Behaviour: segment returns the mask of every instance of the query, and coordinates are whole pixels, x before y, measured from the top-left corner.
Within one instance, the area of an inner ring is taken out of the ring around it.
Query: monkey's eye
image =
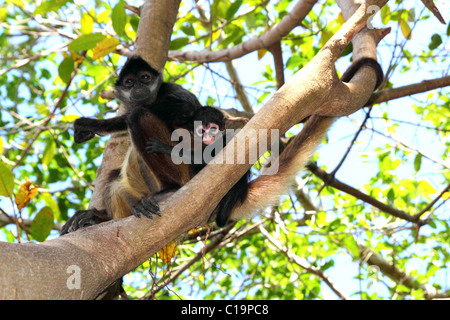
[[[202,137],[205,132],[205,131],[202,126],[197,126],[197,127],[195,131],[198,137]]]
[[[219,132],[219,128],[218,125],[217,125],[213,123],[214,124],[211,124],[209,128],[209,132],[213,135],[217,134]]]
[[[140,78],[139,78],[141,82],[147,83],[151,81],[152,77],[152,75],[148,72],[143,72],[140,74]]]
[[[129,77],[125,77],[123,81],[123,85],[128,88],[132,87],[134,84],[134,78],[131,76],[127,76]]]

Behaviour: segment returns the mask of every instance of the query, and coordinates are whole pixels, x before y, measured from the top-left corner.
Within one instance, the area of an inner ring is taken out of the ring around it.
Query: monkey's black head
[[[206,145],[208,145],[214,142],[217,135],[225,130],[225,123],[226,119],[221,111],[209,106],[205,106],[198,109],[195,113],[193,117],[193,128],[194,138],[201,138],[203,143]]]
[[[155,101],[158,91],[162,83],[162,76],[158,71],[154,69],[144,60],[138,56],[132,56],[127,61],[123,67],[115,84],[115,88],[118,94],[118,99],[123,102],[133,105],[151,104]]]

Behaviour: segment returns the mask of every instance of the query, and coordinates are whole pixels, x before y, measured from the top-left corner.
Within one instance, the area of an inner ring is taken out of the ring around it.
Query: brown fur
[[[160,154],[148,155],[145,150],[145,143],[149,138],[153,138],[162,141],[167,144],[174,144],[171,140],[171,130],[158,118],[148,111],[142,108],[140,111],[136,112],[130,120],[138,124],[130,127],[130,132],[133,142],[129,148],[118,177],[112,180],[108,191],[110,199],[107,210],[114,219],[120,219],[131,215],[131,208],[139,203],[144,197],[157,194],[161,192],[180,188],[182,186],[191,179],[191,171],[189,166],[185,164],[175,165],[172,161],[169,155]]]
[[[244,218],[249,218],[256,214],[258,209],[262,209],[273,204],[278,200],[279,196],[287,192],[293,181],[297,173],[304,167],[333,122],[334,118],[315,116],[311,116],[305,124],[303,129],[286,148],[279,157],[279,171],[274,175],[263,175],[250,182],[248,194],[246,201],[241,205],[234,209],[231,218],[233,220],[238,220]]]

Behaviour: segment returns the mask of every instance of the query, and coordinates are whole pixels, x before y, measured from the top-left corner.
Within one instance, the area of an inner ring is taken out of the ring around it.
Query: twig
[[[291,252],[285,247],[283,247],[281,243],[275,239],[260,225],[260,230],[264,237],[270,241],[277,249],[287,257],[290,262],[294,263],[304,269],[308,272],[313,274],[317,276],[321,280],[325,282],[329,287],[337,296],[343,300],[349,299],[339,290],[336,287],[330,280],[323,272],[320,268],[315,267],[311,265],[304,259],[299,257]]]
[[[326,172],[322,169],[318,167],[315,163],[310,162],[306,167],[315,175],[324,181],[328,181],[328,185],[332,187],[347,193],[375,207],[384,212],[396,217],[416,224],[420,226],[427,224],[427,222],[419,219],[412,216],[406,212],[393,208],[362,192],[332,177]]]
[[[442,198],[443,194],[450,190],[450,183],[435,199],[431,202],[421,211],[415,215],[414,214],[413,218],[418,219],[425,213],[432,208],[435,203],[440,199]]]

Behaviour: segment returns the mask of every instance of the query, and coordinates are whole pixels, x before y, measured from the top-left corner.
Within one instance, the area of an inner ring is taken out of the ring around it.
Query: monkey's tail
[[[249,218],[256,214],[258,210],[274,204],[282,194],[286,194],[294,179],[298,171],[305,166],[319,144],[322,140],[335,118],[318,116],[311,116],[305,124],[303,129],[286,148],[279,157],[279,165],[278,172],[273,175],[262,175],[250,182],[247,196],[244,202],[240,206],[236,206],[232,213],[231,219],[236,220],[243,218]]]

